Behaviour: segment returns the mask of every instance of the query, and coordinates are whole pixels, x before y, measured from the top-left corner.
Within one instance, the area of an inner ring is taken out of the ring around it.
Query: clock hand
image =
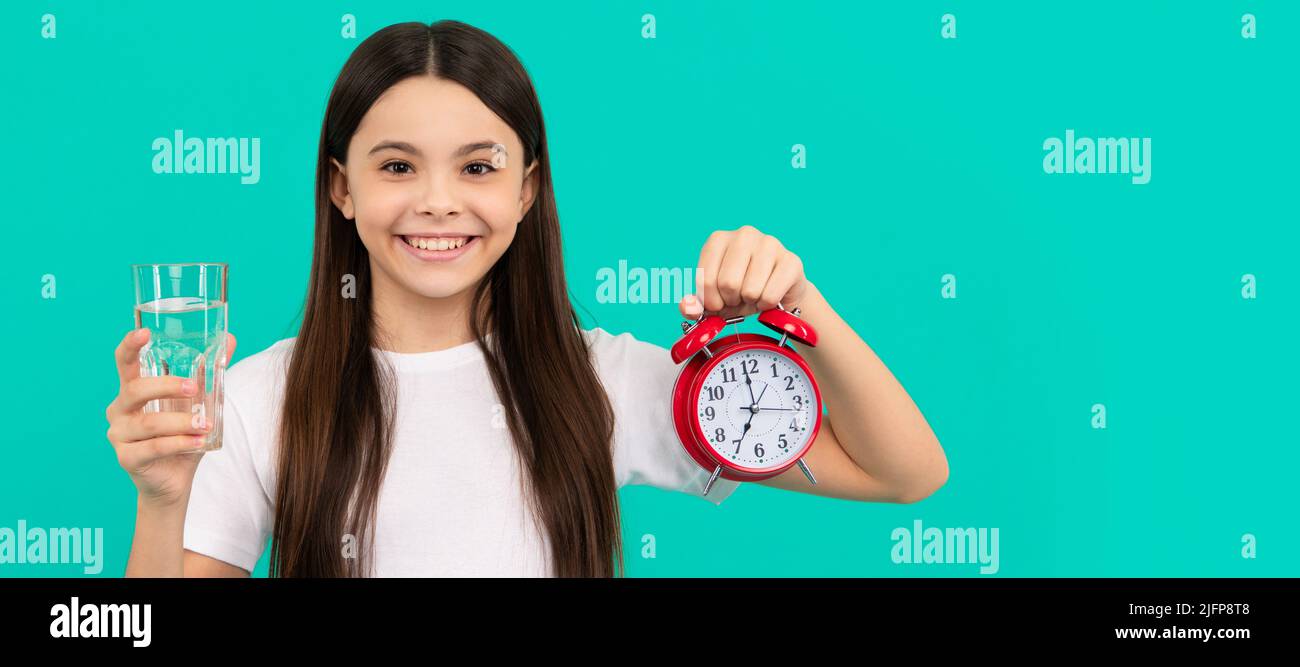
[[[742,360],[742,371],[745,376],[745,381],[751,397],[751,404],[756,404],[752,390],[752,384],[748,374],[745,366]]]
[[[739,447],[748,431],[750,430],[752,420],[755,413],[751,412],[749,418],[745,424],[743,428],[742,434],[741,438],[736,441],[737,445],[737,452],[739,449]]]
[[[742,440],[749,429],[754,415],[758,413],[754,410],[750,410],[750,414],[746,423],[740,440]],[[765,386],[759,395],[758,399],[760,401],[767,387]],[[757,400],[754,406],[757,407]]]
[[[753,409],[750,409],[750,414],[743,428],[741,438],[735,441],[737,444],[737,451],[745,436],[750,429],[753,418],[757,411]],[[767,386],[766,384],[760,393],[752,408],[757,408],[757,404],[765,393]],[[749,384],[747,373],[746,375],[747,384]],[[751,389],[751,396],[752,394],[752,387]]]

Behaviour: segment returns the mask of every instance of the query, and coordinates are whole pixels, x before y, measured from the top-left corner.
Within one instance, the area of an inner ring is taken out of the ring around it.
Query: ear
[[[539,163],[539,159],[535,159],[524,174],[520,200],[520,223],[534,203],[537,194],[540,177],[537,171]]]
[[[350,220],[354,218],[353,202],[349,191],[345,169],[335,158],[331,157],[330,161],[334,167],[331,171],[330,182],[330,197],[335,206],[342,212],[345,217]]]

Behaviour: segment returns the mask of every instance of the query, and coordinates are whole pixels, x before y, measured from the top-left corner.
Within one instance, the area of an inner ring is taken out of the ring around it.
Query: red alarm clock
[[[712,473],[703,490],[706,496],[719,476],[736,481],[756,481],[772,478],[797,464],[812,484],[817,482],[802,457],[809,451],[821,424],[822,404],[819,389],[809,366],[786,340],[791,338],[810,347],[817,345],[817,333],[799,317],[798,307],[789,312],[779,305],[758,315],[758,321],[782,335],[779,340],[764,335],[740,332],[714,340],[728,324],[743,322],[744,316],[725,319],[717,315],[702,315],[696,320],[681,323],[685,335],[670,349],[675,364],[686,361],[674,384],[672,409],[677,433],[685,450],[702,467]]]

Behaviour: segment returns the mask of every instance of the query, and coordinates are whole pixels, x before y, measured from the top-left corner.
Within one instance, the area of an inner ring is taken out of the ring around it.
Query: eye
[[[467,170],[474,167],[482,167],[488,171],[485,171],[472,174],[474,175],[484,175],[496,171],[496,168],[492,167],[489,163],[483,162],[474,162],[466,166]]]
[[[381,170],[388,171],[391,173],[397,174],[410,173],[408,172],[396,172],[388,169],[388,167],[396,165],[400,165],[404,166],[409,169],[410,165],[403,161],[392,161],[381,166]]]

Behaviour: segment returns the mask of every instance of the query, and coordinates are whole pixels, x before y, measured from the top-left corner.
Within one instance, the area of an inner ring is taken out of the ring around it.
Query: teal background
[[[915,505],[856,503],[743,484],[721,507],[684,494],[637,486],[621,491],[630,576],[979,576],[977,565],[905,565],[889,560],[894,527],[998,527],[1001,576],[1296,576],[1296,299],[1297,7],[1289,2],[846,3],[838,2],[226,2],[216,3],[16,2],[0,5],[1,109],[8,156],[1,162],[8,253],[0,268],[7,378],[3,385],[0,526],[104,527],[104,577],[124,572],[134,522],[135,492],[106,439],[103,412],[118,390],[111,351],[131,326],[130,262],[223,260],[231,265],[231,328],[240,339],[235,361],[295,334],[310,264],[314,158],[326,96],[342,63],[363,38],[390,23],[455,18],[486,29],[514,48],[535,79],[548,127],[571,289],[586,323],[669,346],[680,334],[675,304],[597,304],[595,275],[600,266],[693,267],[708,232],[753,223],[801,256],[809,277],[890,368],[928,418],[950,458],[951,478],[939,492]],[[188,136],[261,137],[261,182],[242,186],[237,175],[154,175],[151,142],[179,128]],[[1118,175],[1047,175],[1041,142],[1068,129],[1080,136],[1152,137],[1152,179],[1145,186]],[[81,565],[0,565],[0,576],[81,576]],[[57,15],[57,40],[40,39],[41,14]],[[958,39],[940,39],[940,16],[957,15]],[[940,299],[941,275],[958,277],[958,299]],[[1242,40],[1240,16],[1257,15],[1259,38]],[[1258,276],[1258,299],[1241,298],[1241,275]],[[357,15],[358,39],[339,37],[344,13]],[[1090,428],[1092,404],[1107,405],[1107,429]],[[657,39],[641,39],[641,14],[657,17]],[[807,146],[807,169],[790,168],[792,145]],[[1258,558],[1241,557],[1244,533],[1257,536]],[[40,296],[45,274],[57,277],[57,299]],[[656,558],[641,558],[643,534],[656,536]]]

